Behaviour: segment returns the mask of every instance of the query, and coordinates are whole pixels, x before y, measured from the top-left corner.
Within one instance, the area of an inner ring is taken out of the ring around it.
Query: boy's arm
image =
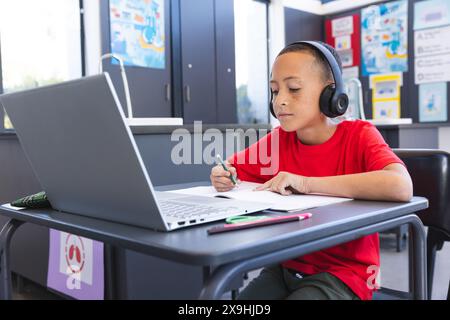
[[[412,182],[408,172],[404,166],[398,163],[388,164],[384,169],[362,173],[325,177],[307,177],[286,172],[280,172],[273,178],[256,188],[256,190],[268,190],[277,192],[283,195],[288,195],[294,193],[319,193],[351,198],[369,200],[392,201],[408,201],[412,198],[413,192]]]
[[[324,193],[333,195],[358,199],[371,200],[402,201],[409,201],[413,195],[413,188],[411,179],[409,173],[403,165],[396,163],[388,165],[381,170],[362,173],[327,177],[307,177],[297,176],[297,179],[305,179],[298,184],[305,189],[298,192],[311,193]]]

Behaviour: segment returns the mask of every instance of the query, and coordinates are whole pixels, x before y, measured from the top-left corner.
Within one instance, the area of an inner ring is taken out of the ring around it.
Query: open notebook
[[[272,205],[269,209],[277,211],[296,211],[347,201],[352,200],[353,199],[320,195],[304,195],[296,194],[285,196],[269,191],[252,191],[261,184],[249,182],[241,182],[237,187],[230,191],[226,192],[217,192],[213,186],[203,186],[184,189],[172,190],[170,192],[201,196],[214,197],[221,197],[246,201],[249,201],[265,203],[271,203]]]

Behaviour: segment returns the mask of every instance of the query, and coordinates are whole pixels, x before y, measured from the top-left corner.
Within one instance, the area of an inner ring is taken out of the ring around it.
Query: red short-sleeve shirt
[[[317,145],[304,145],[297,137],[295,132],[287,132],[278,127],[245,150],[233,155],[232,160],[240,180],[262,183],[272,178],[280,171],[284,171],[305,176],[319,177],[352,174],[379,170],[393,163],[404,164],[390,149],[376,128],[368,122],[359,120],[341,122],[332,137],[324,143]],[[322,272],[329,272],[340,279],[358,296],[362,299],[371,299],[373,291],[368,284],[368,279],[374,272],[373,266],[379,266],[379,241],[378,234],[373,234],[353,241],[290,260],[283,263],[286,268],[297,270],[305,274],[314,274]]]

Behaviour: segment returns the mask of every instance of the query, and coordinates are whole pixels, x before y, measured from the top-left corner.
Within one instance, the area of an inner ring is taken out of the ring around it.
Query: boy
[[[270,190],[287,196],[293,193],[321,193],[358,199],[394,201],[409,201],[412,196],[412,184],[411,179],[403,163],[390,149],[374,126],[364,120],[344,121],[338,124],[333,123],[320,111],[319,98],[323,89],[334,81],[330,66],[321,52],[311,46],[300,43],[295,43],[283,49],[275,60],[272,70],[271,86],[273,110],[281,125],[249,148],[228,158],[229,171],[241,180],[263,183],[259,190]],[[267,267],[240,294],[239,299],[371,299],[373,290],[368,278],[373,274],[373,267],[379,267],[379,241],[377,233],[350,242],[284,262],[280,265]],[[243,163],[238,159],[248,159],[251,154],[258,154],[258,147],[263,143],[270,146],[272,139],[278,139],[279,154],[268,154],[271,162],[278,161],[277,171],[269,175],[262,174],[263,170],[271,165],[259,160],[255,164]],[[227,172],[219,165],[212,169],[210,178],[214,187],[219,191],[228,191],[234,187]],[[342,72],[341,59],[332,47],[320,43],[332,53]]]

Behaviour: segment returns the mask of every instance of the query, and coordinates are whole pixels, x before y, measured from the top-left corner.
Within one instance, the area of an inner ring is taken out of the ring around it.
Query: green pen
[[[229,170],[226,165],[223,161],[220,155],[218,154],[216,157],[219,162],[222,166],[225,171],[230,172],[230,176],[229,177],[234,185],[238,184],[237,183],[236,179],[234,177]]]

